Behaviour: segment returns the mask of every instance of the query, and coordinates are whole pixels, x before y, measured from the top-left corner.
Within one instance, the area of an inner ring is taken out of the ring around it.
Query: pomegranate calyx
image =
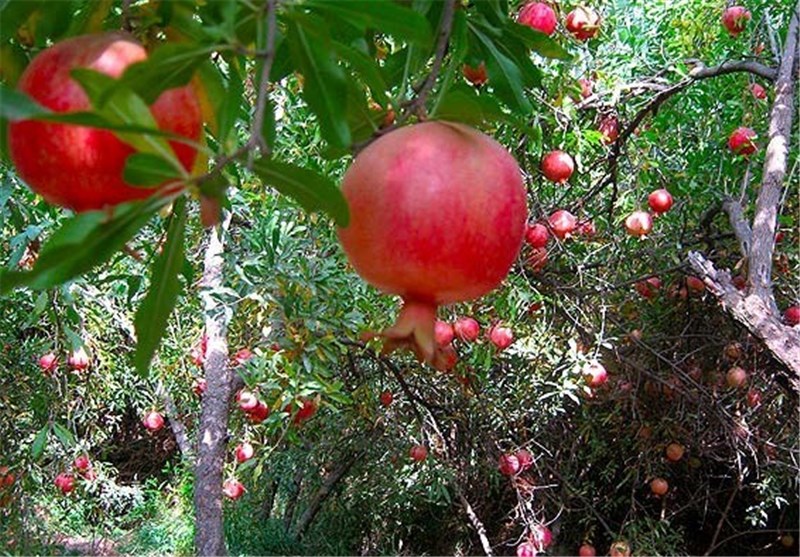
[[[387,355],[398,349],[403,349],[407,348],[414,352],[416,359],[421,362],[433,363],[436,351],[435,336],[436,304],[418,301],[404,300],[404,304],[399,313],[397,320],[394,325],[374,336],[380,336],[385,339],[381,353]]]

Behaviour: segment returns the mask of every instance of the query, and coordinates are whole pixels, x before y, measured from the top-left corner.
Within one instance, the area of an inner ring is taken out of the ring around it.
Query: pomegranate
[[[571,11],[567,16],[565,22],[566,29],[578,40],[583,41],[593,38],[598,34],[600,28],[601,18],[593,9],[583,6],[579,6]]]
[[[515,476],[520,470],[520,464],[518,459],[515,455],[507,454],[502,454],[498,460],[498,468],[501,474],[508,476]]]
[[[531,540],[538,549],[543,551],[549,547],[552,543],[553,536],[551,530],[546,526],[542,524],[538,524],[532,528],[530,538]]]
[[[386,390],[381,393],[379,398],[381,403],[385,408],[391,405],[393,401],[393,395],[391,391]]]
[[[654,191],[648,195],[648,203],[652,211],[657,214],[661,214],[666,212],[673,206],[673,199],[671,195],[667,190],[662,188]]]
[[[491,342],[499,352],[507,348],[513,343],[514,339],[513,331],[507,327],[496,325],[490,329],[488,336]]]
[[[68,365],[75,371],[83,371],[88,368],[89,364],[89,359],[88,355],[83,347],[79,347],[79,348],[71,353],[68,358]]]
[[[519,12],[517,20],[519,24],[524,25],[548,35],[552,35],[555,30],[557,23],[557,18],[555,12],[549,5],[542,2],[528,2]]]
[[[308,420],[314,416],[318,409],[318,405],[319,403],[318,398],[307,398],[302,400],[302,405],[301,407],[294,416],[293,421],[296,425]]]
[[[43,373],[48,374],[52,373],[55,369],[57,365],[57,357],[54,353],[50,352],[40,357],[38,362],[40,367]]]
[[[643,297],[647,299],[651,299],[657,296],[658,292],[662,285],[662,281],[657,277],[650,277],[634,284],[635,290]]]
[[[519,464],[519,472],[523,472],[529,469],[533,464],[533,458],[529,451],[524,449],[520,449],[514,454]]]
[[[592,362],[586,364],[583,368],[582,373],[588,386],[592,388],[596,388],[605,384],[608,380],[608,373],[604,366],[598,362]]]
[[[71,474],[64,472],[57,475],[54,481],[54,483],[59,490],[65,495],[73,491],[75,487],[75,477]]]
[[[668,482],[662,478],[654,478],[650,483],[650,488],[652,493],[657,496],[662,496],[666,494],[669,488]]]
[[[454,331],[460,340],[467,342],[472,342],[478,339],[480,331],[480,327],[477,321],[470,317],[463,317],[456,320],[454,327]]]
[[[409,453],[411,459],[417,462],[424,461],[427,457],[428,452],[426,447],[420,444],[416,444],[411,447]]]
[[[589,97],[593,94],[593,88],[594,84],[591,80],[583,78],[578,79],[581,89],[581,97],[585,99]]]
[[[596,557],[596,552],[595,547],[589,544],[585,543],[580,546],[578,553],[579,557]]]
[[[563,184],[567,182],[574,171],[574,162],[571,156],[565,152],[557,150],[546,153],[541,162],[541,170],[546,179],[558,184]]]
[[[751,18],[751,13],[745,8],[741,6],[730,6],[723,12],[722,23],[731,36],[735,37],[740,33],[745,30],[747,23]]]
[[[258,424],[262,422],[269,416],[270,410],[268,406],[262,401],[258,401],[256,405],[252,410],[248,412],[248,418],[251,423]]]
[[[792,327],[800,324],[800,306],[794,305],[786,309],[783,315],[783,319],[785,324]]]
[[[254,456],[254,448],[249,442],[239,443],[235,449],[235,457],[238,463],[243,463],[250,459]]]
[[[235,500],[241,497],[244,493],[245,489],[242,483],[236,479],[227,479],[223,484],[223,494],[230,499]]]
[[[746,398],[747,404],[750,408],[754,408],[760,405],[762,398],[761,392],[757,389],[750,389],[747,393]]]
[[[569,212],[563,209],[555,211],[549,218],[548,221],[554,235],[560,239],[564,239],[571,236],[577,227],[577,219]]]
[[[613,143],[618,138],[619,132],[618,118],[614,115],[607,115],[601,119],[597,130],[602,136],[602,142],[607,145]]]
[[[742,346],[739,342],[731,342],[726,345],[723,350],[723,353],[726,358],[730,360],[737,360],[743,356],[744,350]]]
[[[532,251],[526,262],[532,272],[537,273],[541,271],[545,267],[548,260],[548,253],[546,248],[534,248]]]
[[[538,552],[532,543],[527,541],[519,544],[516,550],[517,557],[536,557],[538,554]]]
[[[462,73],[467,81],[476,86],[480,86],[488,82],[488,77],[486,67],[484,62],[481,62],[476,68],[465,64],[462,69]]]
[[[23,120],[9,124],[9,153],[21,178],[49,203],[81,211],[92,210],[150,196],[158,189],[134,187],[124,182],[122,175],[126,160],[135,150],[107,130],[67,124]],[[20,78],[18,88],[46,107],[58,113],[91,110],[89,100],[83,90],[69,74],[75,68],[89,68],[116,78],[130,65],[148,58],[145,49],[129,35],[119,31],[75,37],[60,42],[40,52],[27,67]],[[191,86],[166,90],[150,107],[153,118],[161,130],[197,141],[201,138],[202,126],[200,105]],[[170,140],[171,146],[182,166],[188,171],[192,166],[196,156],[194,147]]]
[[[757,135],[754,130],[746,127],[739,127],[731,134],[728,140],[728,148],[734,153],[745,157],[757,152],[757,147],[754,141],[756,139]]]
[[[610,557],[631,557],[631,549],[629,544],[626,541],[620,540],[612,543],[609,552]]]
[[[242,348],[236,352],[232,358],[233,365],[243,365],[253,357],[253,353],[247,348]]]
[[[250,391],[242,390],[237,393],[236,397],[236,401],[237,401],[241,410],[245,412],[251,412],[258,406],[259,402],[258,398],[255,394]]]
[[[81,455],[76,457],[73,463],[74,468],[79,471],[86,471],[91,467],[91,463],[89,457],[85,455]]]
[[[454,328],[448,323],[438,320],[435,323],[434,335],[437,346],[443,347],[451,344],[455,336]]]
[[[734,366],[727,371],[726,378],[726,383],[729,387],[734,388],[739,388],[743,387],[746,383],[748,378],[747,373],[744,369],[738,366]]]
[[[595,236],[596,232],[597,232],[595,223],[590,219],[578,221],[577,228],[577,233],[587,238],[591,238]]]
[[[630,235],[637,237],[641,237],[647,235],[652,231],[653,225],[652,215],[644,211],[634,211],[625,219],[625,228]]]
[[[783,547],[788,549],[792,547],[794,544],[794,537],[790,534],[783,534],[780,538],[780,542]]]
[[[686,277],[686,284],[688,292],[697,294],[702,293],[705,289],[705,285],[702,280],[695,276],[690,275]]]
[[[764,100],[768,97],[764,87],[757,83],[752,83],[749,88],[754,98],[758,100]]]
[[[150,411],[143,420],[143,426],[151,432],[157,432],[163,427],[165,422],[163,416],[159,413],[155,411]]]
[[[400,295],[405,302],[396,323],[380,335],[385,338],[384,353],[408,345],[420,361],[433,362],[435,348],[434,325],[438,305],[474,299],[494,289],[507,274],[520,249],[527,219],[526,194],[518,164],[502,146],[481,132],[460,124],[441,122],[425,122],[396,130],[379,138],[360,153],[345,174],[342,190],[350,208],[350,225],[337,231],[344,250],[357,272],[367,281],[385,292]]]
[[[450,371],[455,367],[458,361],[458,355],[455,349],[452,345],[446,345],[437,350],[434,356],[433,362],[431,364],[434,368],[440,371]]]
[[[685,450],[681,444],[677,443],[671,443],[667,445],[665,451],[666,457],[669,461],[673,462],[677,462],[681,460],[684,454]]]
[[[525,235],[526,242],[534,248],[544,248],[548,243],[550,235],[547,227],[539,223],[528,225]]]

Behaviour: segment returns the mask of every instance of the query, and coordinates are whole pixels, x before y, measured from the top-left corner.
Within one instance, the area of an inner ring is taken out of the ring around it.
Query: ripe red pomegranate
[[[79,471],[86,471],[91,467],[91,463],[89,457],[85,455],[81,455],[76,457],[73,463],[74,468]]]
[[[488,77],[486,67],[484,62],[481,62],[477,68],[465,64],[462,68],[462,73],[467,81],[476,86],[480,86],[488,82]]]
[[[345,174],[342,190],[350,208],[350,225],[338,230],[340,240],[351,263],[363,278],[383,291],[401,296],[405,302],[395,325],[382,333],[386,340],[383,351],[388,352],[402,346],[410,346],[419,360],[432,362],[435,350],[434,325],[438,305],[474,299],[494,289],[507,274],[520,249],[527,219],[526,194],[518,164],[502,146],[481,132],[460,124],[441,122],[425,122],[396,130],[379,138],[360,153]]]
[[[434,335],[436,343],[440,348],[451,344],[455,336],[454,328],[448,323],[438,320],[435,323]]]
[[[467,342],[472,342],[478,339],[480,331],[480,327],[477,321],[470,317],[463,317],[456,320],[454,327],[454,331],[460,340]]]
[[[597,231],[595,223],[591,219],[587,219],[578,222],[577,227],[577,233],[582,236],[589,238],[594,237]]]
[[[574,171],[574,162],[571,156],[565,152],[559,150],[555,150],[546,154],[541,161],[541,170],[546,179],[555,183],[562,184],[566,183],[569,179]]]
[[[602,142],[607,145],[613,143],[618,138],[619,132],[618,120],[614,114],[608,115],[602,118],[598,126],[598,131],[602,136]]]
[[[784,323],[792,327],[800,324],[800,305],[795,305],[787,308],[784,313],[783,316]]]
[[[525,262],[532,272],[537,273],[541,271],[545,267],[548,260],[548,253],[546,248],[534,248]]]
[[[637,237],[641,237],[651,233],[653,226],[653,220],[651,215],[644,211],[634,211],[625,219],[625,228],[630,235]]]
[[[241,497],[244,493],[245,489],[242,483],[236,479],[227,479],[223,484],[223,494],[230,499],[235,500]]]
[[[242,348],[236,352],[232,358],[233,365],[243,365],[253,357],[253,353],[247,348]]]
[[[685,452],[685,448],[681,444],[677,443],[671,443],[667,445],[665,451],[666,457],[669,461],[673,462],[677,462],[681,460]]]
[[[608,373],[604,366],[598,362],[590,362],[583,366],[582,373],[588,386],[592,388],[597,388],[605,384],[608,380]]]
[[[749,88],[754,98],[758,100],[764,100],[768,97],[764,87],[757,83],[752,83]]]
[[[247,416],[251,423],[258,424],[262,422],[269,416],[270,410],[268,406],[262,401],[258,401],[256,405],[252,410],[247,413]]]
[[[165,422],[163,416],[159,413],[155,411],[149,411],[143,420],[143,426],[151,432],[157,432],[163,427]]]
[[[246,390],[242,390],[237,393],[236,397],[236,401],[237,401],[241,410],[247,413],[251,412],[258,406],[259,402],[258,398],[255,394],[250,391]]]
[[[318,410],[318,398],[306,398],[302,400],[302,406],[294,416],[293,423],[297,425],[312,418]]]
[[[235,449],[235,457],[238,463],[243,463],[250,459],[254,456],[254,448],[249,442],[239,443]]]
[[[702,293],[705,289],[705,285],[702,280],[695,276],[690,275],[686,277],[686,285],[689,293]]]
[[[662,281],[657,277],[650,277],[634,284],[635,290],[643,297],[647,299],[651,299],[658,295],[658,292],[662,285]]]
[[[739,388],[743,387],[746,383],[748,378],[747,373],[744,369],[738,366],[733,366],[735,367],[730,368],[726,375],[726,383],[729,387],[734,388]]]
[[[40,357],[38,362],[41,369],[43,373],[48,374],[53,372],[57,366],[57,357],[54,353],[50,352]]]
[[[533,464],[533,458],[529,451],[524,449],[520,449],[514,454],[519,464],[519,472],[523,472],[529,469]]]
[[[754,141],[756,139],[757,135],[754,130],[746,127],[739,127],[731,134],[728,140],[728,148],[734,153],[745,157],[757,152],[757,147]]]
[[[585,99],[589,97],[593,94],[593,88],[594,84],[590,79],[580,78],[578,81],[581,87],[581,97]]]
[[[560,239],[564,239],[572,235],[572,233],[577,229],[577,220],[570,212],[563,210],[558,210],[551,214],[548,221],[554,235]]]
[[[671,195],[667,190],[662,188],[654,191],[648,195],[648,204],[655,214],[660,214],[667,212],[673,206],[673,199]]]
[[[579,557],[596,557],[596,551],[594,546],[585,543],[580,546],[578,553]]]
[[[73,125],[24,120],[9,124],[9,151],[20,177],[49,203],[81,211],[91,210],[151,196],[158,188],[133,187],[124,182],[122,174],[126,159],[135,150],[107,130]],[[70,71],[76,68],[89,68],[113,77],[119,77],[129,65],[148,58],[145,49],[129,35],[117,32],[72,37],[40,52],[27,67],[20,78],[18,88],[46,107],[58,113],[91,110],[89,100],[78,83],[71,78]],[[197,141],[201,138],[202,124],[200,105],[192,88],[187,86],[165,91],[149,108],[159,129]],[[187,171],[192,167],[196,154],[195,149],[185,144],[169,141],[177,157]]]
[[[391,405],[393,401],[393,395],[391,391],[386,390],[380,393],[380,402],[385,408]]]
[[[662,478],[654,478],[650,483],[650,488],[653,494],[657,496],[662,496],[666,494],[669,488],[668,482]]]
[[[54,483],[59,490],[65,495],[73,491],[75,487],[75,477],[71,474],[63,472],[56,476]]]
[[[517,557],[537,557],[538,552],[532,543],[528,541],[518,544],[516,551]]]
[[[88,368],[89,364],[89,359],[88,355],[83,347],[79,347],[78,349],[73,351],[69,356],[67,362],[71,369],[75,371],[83,371]]]
[[[435,353],[433,361],[431,364],[437,370],[446,372],[452,370],[456,365],[458,361],[458,355],[455,349],[452,345],[441,346]]]
[[[566,29],[578,40],[583,41],[593,38],[598,34],[600,28],[601,18],[591,7],[579,6],[571,11],[567,16],[565,22]]]
[[[747,404],[750,408],[755,408],[761,404],[762,396],[761,392],[757,389],[754,388],[749,390],[746,396]]]
[[[534,223],[536,224],[529,225],[526,230],[525,237],[526,242],[534,248],[544,248],[548,243],[550,235],[547,227],[539,223]]]
[[[530,27],[547,35],[552,35],[555,30],[557,23],[557,18],[555,12],[549,5],[542,2],[528,2],[520,11],[517,19],[518,23]]]
[[[552,544],[553,536],[551,530],[546,526],[542,524],[538,524],[531,529],[530,539],[538,550],[542,551],[548,548]]]
[[[499,352],[509,347],[514,342],[514,336],[513,332],[510,328],[498,325],[494,325],[490,330],[488,335],[491,342]]]
[[[207,388],[207,382],[205,378],[199,378],[194,381],[192,389],[193,393],[197,396],[200,397],[206,392]]]
[[[630,546],[627,542],[622,540],[617,541],[613,542],[609,550],[609,557],[631,557],[631,550]]]
[[[723,11],[722,23],[731,36],[735,37],[740,33],[745,30],[747,23],[751,18],[751,13],[745,8],[741,6],[732,6]]]
[[[424,461],[427,457],[428,452],[426,446],[419,444],[415,444],[410,449],[409,454],[412,460],[419,462]]]
[[[518,459],[515,455],[507,454],[502,454],[498,460],[498,468],[501,474],[508,476],[515,476],[520,470],[520,464]]]

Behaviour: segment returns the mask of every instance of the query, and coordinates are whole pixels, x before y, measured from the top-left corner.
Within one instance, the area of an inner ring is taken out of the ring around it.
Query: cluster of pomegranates
[[[70,370],[77,372],[85,371],[90,366],[90,360],[86,350],[82,346],[70,352],[67,359],[67,364]],[[52,352],[48,352],[40,357],[38,361],[39,367],[43,374],[48,375],[52,375],[56,370],[58,366],[58,356]]]
[[[86,455],[80,455],[74,459],[72,467],[74,471],[59,473],[54,480],[54,485],[60,490],[62,494],[66,495],[75,490],[77,477],[87,481],[92,481],[96,479],[96,475],[90,458]]]
[[[549,36],[553,34],[557,25],[557,16],[554,9],[547,2],[527,2],[518,13],[517,20],[521,25],[525,25]],[[601,21],[599,14],[590,7],[578,6],[569,12],[564,21],[564,25],[567,31],[580,41],[585,41],[595,37],[599,33]]]

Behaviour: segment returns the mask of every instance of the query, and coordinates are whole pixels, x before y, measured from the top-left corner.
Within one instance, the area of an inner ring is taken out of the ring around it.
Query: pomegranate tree
[[[435,349],[434,326],[438,306],[477,298],[497,287],[507,274],[521,246],[527,217],[526,194],[519,167],[511,155],[497,142],[480,132],[461,124],[442,122],[425,122],[396,130],[379,138],[358,155],[344,177],[342,190],[350,209],[350,224],[337,230],[343,248],[354,268],[365,280],[385,292],[401,296],[404,303],[396,323],[380,335],[385,338],[384,353],[405,346],[411,348],[419,360],[433,362]]]
[[[158,188],[133,187],[122,180],[125,161],[135,150],[107,130],[67,124],[23,120],[9,124],[8,136],[10,156],[21,178],[49,203],[81,211],[91,210],[151,196]],[[72,37],[40,52],[24,70],[17,87],[40,104],[57,113],[92,110],[88,97],[69,73],[75,68],[88,68],[116,78],[120,77],[128,66],[148,58],[145,49],[128,34],[117,32]],[[195,141],[201,138],[202,124],[200,105],[191,86],[185,86],[164,91],[149,109],[159,129]],[[171,140],[171,146],[178,160],[188,172],[196,157],[196,148]]]
[[[65,472],[57,475],[54,481],[54,483],[58,489],[62,492],[62,494],[66,495],[73,491],[75,487],[75,477],[71,474]]]
[[[663,282],[657,277],[650,277],[634,284],[635,290],[643,297],[647,299],[651,299],[657,296]]]
[[[529,451],[524,449],[520,449],[514,454],[519,464],[519,471],[523,472],[530,468],[533,464],[533,458]]]
[[[70,368],[75,371],[83,371],[87,369],[89,365],[89,357],[84,348],[80,347],[69,354],[67,362]]]
[[[555,150],[546,154],[541,161],[541,170],[546,179],[558,184],[563,184],[568,181],[574,171],[574,162],[571,156],[565,152],[559,150]]]
[[[566,29],[578,40],[583,41],[593,38],[598,34],[600,28],[601,18],[591,7],[579,6],[572,10],[567,16],[565,22]]]
[[[653,212],[657,214],[661,214],[666,212],[673,206],[673,199],[670,193],[665,189],[661,188],[650,193],[648,197],[648,204]]]
[[[757,151],[757,147],[754,141],[758,135],[751,128],[743,127],[739,127],[730,134],[728,141],[728,148],[735,154],[743,156],[749,156]]]
[[[604,366],[598,362],[590,362],[583,367],[582,372],[588,386],[592,388],[596,388],[605,384],[608,380],[608,373]]]
[[[518,23],[524,25],[548,35],[552,35],[555,30],[557,23],[557,18],[554,10],[548,4],[541,2],[527,2],[520,11],[517,19]]]
[[[546,248],[542,247],[543,248],[534,248],[526,261],[526,265],[530,268],[532,272],[537,273],[541,271],[546,266],[548,259],[548,252]]]
[[[731,36],[735,37],[740,33],[745,30],[747,23],[751,18],[751,13],[745,7],[736,5],[729,7],[723,12],[722,19],[722,23]]]
[[[81,455],[76,457],[73,463],[74,468],[79,471],[84,471],[88,470],[91,466],[91,461],[87,455]]]

